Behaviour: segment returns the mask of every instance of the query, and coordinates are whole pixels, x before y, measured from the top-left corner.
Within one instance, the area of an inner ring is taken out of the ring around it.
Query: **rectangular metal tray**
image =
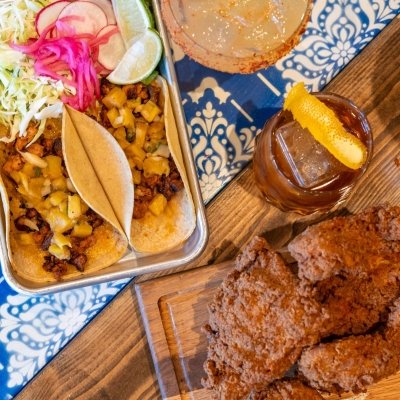
[[[158,272],[164,270],[170,270],[193,261],[201,254],[207,243],[208,237],[208,230],[203,202],[189,138],[173,62],[167,32],[162,21],[160,7],[157,0],[153,0],[153,10],[156,24],[164,46],[164,56],[160,66],[161,73],[168,82],[170,90],[171,100],[180,137],[180,144],[196,212],[197,225],[194,232],[182,247],[163,253],[153,255],[128,253],[114,265],[90,274],[85,274],[66,281],[42,283],[37,283],[26,280],[15,274],[8,259],[5,238],[5,221],[4,212],[1,213],[0,228],[0,259],[4,278],[12,288],[19,292],[33,294],[46,294],[88,285],[93,285],[108,281],[134,277],[141,274]]]

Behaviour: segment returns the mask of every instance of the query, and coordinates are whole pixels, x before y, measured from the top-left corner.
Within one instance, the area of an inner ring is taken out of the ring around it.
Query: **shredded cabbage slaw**
[[[44,129],[47,118],[59,116],[62,108],[61,96],[66,92],[74,93],[74,89],[66,87],[62,82],[46,77],[35,76],[34,63],[23,54],[11,48],[9,43],[24,43],[30,38],[36,38],[35,17],[39,10],[52,2],[51,0],[0,0],[0,124],[6,126],[9,131],[9,136],[0,138],[4,142],[13,142],[18,134],[22,136],[26,136],[26,129],[32,119],[39,121],[39,131],[32,143],[40,136]]]

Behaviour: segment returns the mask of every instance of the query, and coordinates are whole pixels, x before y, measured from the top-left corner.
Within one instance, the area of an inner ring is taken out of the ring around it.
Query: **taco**
[[[166,82],[163,78],[159,77],[150,84],[138,83],[121,86],[115,85],[103,79],[101,83],[101,104],[97,114],[98,122],[112,134],[124,151],[130,166],[134,188],[134,203],[131,228],[129,236],[131,245],[136,251],[150,253],[166,251],[182,244],[192,233],[196,225],[195,211],[185,170],[176,126]]]
[[[0,190],[6,218],[6,237],[9,260],[13,268],[18,275],[31,281],[44,282],[70,278],[85,273],[89,273],[111,265],[124,255],[128,246],[128,242],[118,221],[100,215],[89,207],[82,194],[86,189],[81,187],[86,179],[78,179],[79,187],[75,186],[75,180],[64,160],[65,152],[61,129],[61,120],[49,119],[44,132],[35,142],[37,128],[31,124],[25,137],[20,137],[13,143],[0,145],[1,182]],[[81,175],[87,177],[86,181],[93,181],[88,160],[81,158],[79,166]],[[95,191],[95,195],[101,198],[102,189],[96,179],[90,188]],[[67,136],[69,142],[74,141]]]

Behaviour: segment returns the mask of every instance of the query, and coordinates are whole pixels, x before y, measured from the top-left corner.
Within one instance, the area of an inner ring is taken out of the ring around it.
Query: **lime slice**
[[[358,169],[365,163],[367,155],[367,151],[366,147],[357,137],[346,131],[341,122],[336,115],[334,111],[312,94],[308,93],[303,83],[298,83],[289,92],[284,104],[284,109],[292,112],[294,118],[303,128],[308,129],[315,139],[323,146],[338,160],[343,164],[352,169]]]
[[[114,9],[118,27],[125,43],[126,47],[129,48],[137,36],[142,34],[147,31],[148,28],[154,28],[154,20],[147,3],[142,0],[112,0],[112,4]]]
[[[148,77],[153,72],[160,60],[162,53],[162,45],[161,40],[157,33],[151,29],[148,30],[136,38],[112,73],[106,78],[112,83],[121,85],[139,82]]]

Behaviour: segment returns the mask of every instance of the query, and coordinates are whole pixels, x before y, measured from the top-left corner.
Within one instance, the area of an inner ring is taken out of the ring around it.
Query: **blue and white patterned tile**
[[[173,47],[177,73],[200,182],[205,202],[210,200],[251,160],[254,137],[268,118],[281,108],[284,94],[295,82],[304,81],[310,89],[317,91],[321,89],[373,39],[400,11],[400,0],[317,0],[314,5],[310,21],[299,45],[288,55],[282,59],[274,66],[250,75],[232,75],[219,72],[203,67],[186,57],[179,48]]]
[[[106,305],[122,290],[129,280],[125,280],[77,289],[46,296],[27,296],[13,292],[8,286],[3,277],[0,280],[0,399],[6,399],[11,398],[49,361]]]
[[[294,82],[303,81],[314,90],[319,90],[327,83],[371,40],[400,12],[400,0],[316,0],[310,22],[300,44],[287,56],[271,68],[249,75],[230,75],[208,69],[188,59],[178,48],[174,49],[177,73],[194,154],[204,200],[208,201],[248,163],[252,156],[254,138],[266,120],[281,107],[284,94]],[[127,284],[128,280],[98,285],[47,296],[38,297],[21,295],[13,291],[0,275],[0,400],[9,399],[16,395],[31,378],[44,366]]]

